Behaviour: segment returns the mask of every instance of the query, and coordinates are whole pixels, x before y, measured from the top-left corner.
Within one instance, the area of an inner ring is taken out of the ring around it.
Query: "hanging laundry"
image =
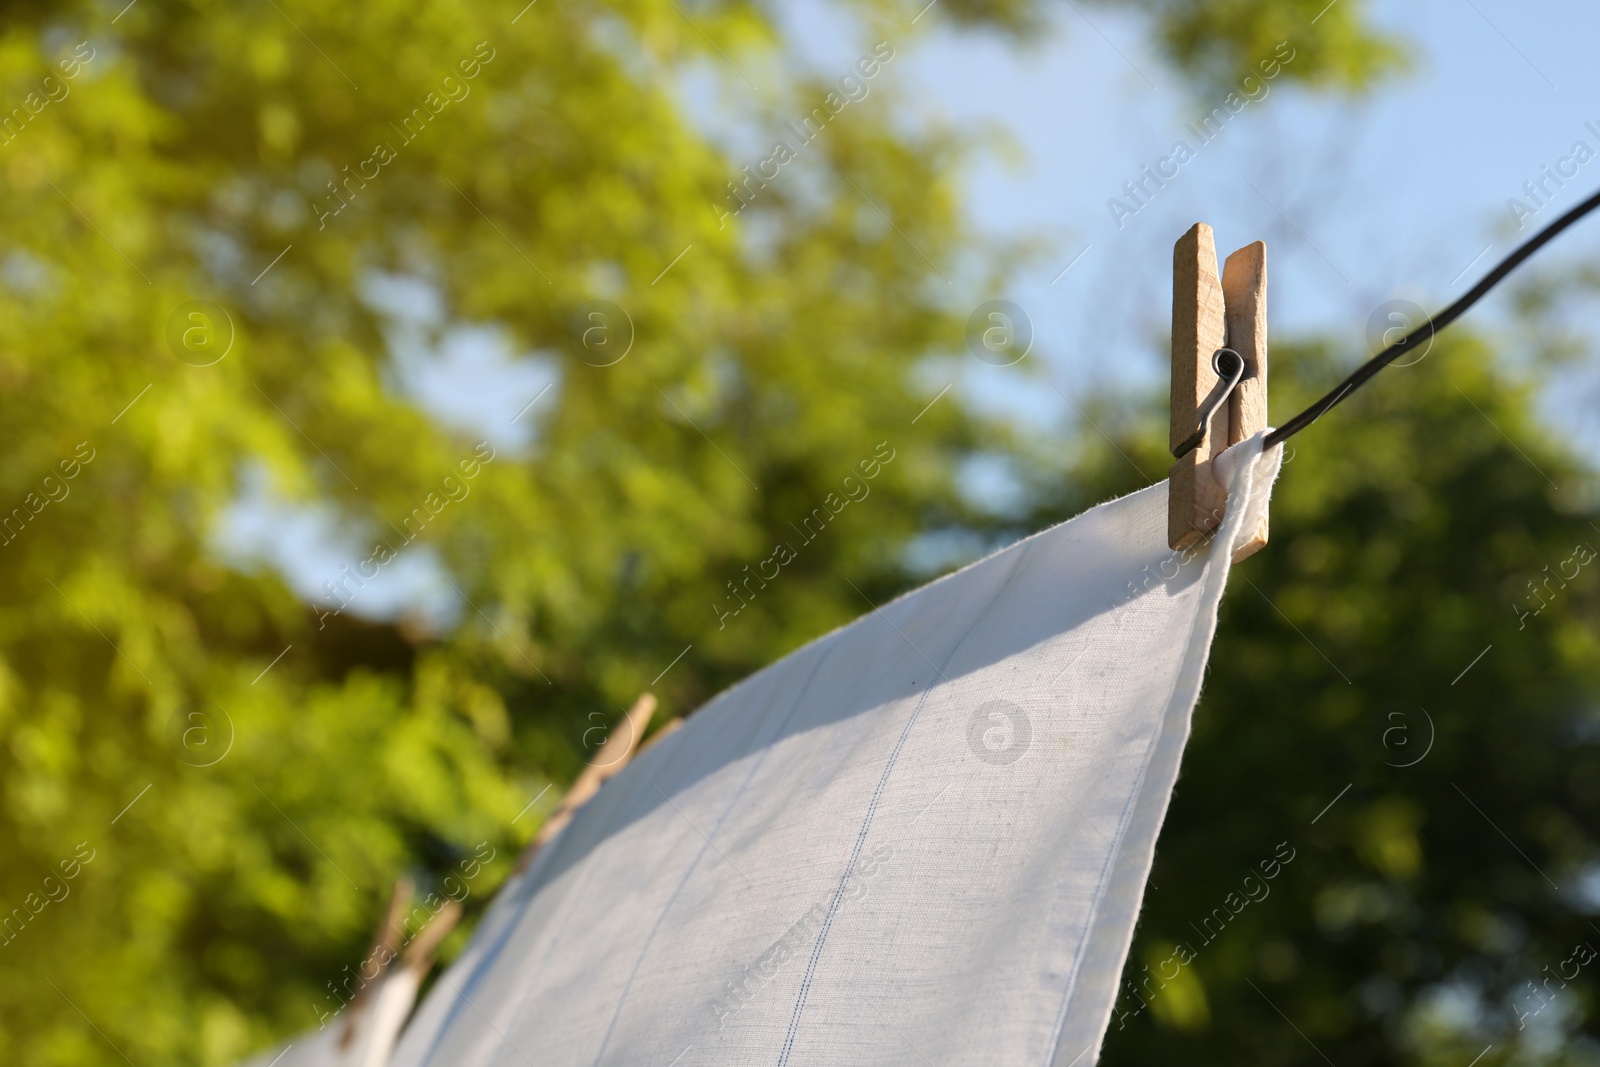
[[[1263,432],[1221,454],[1213,466],[1228,491],[1225,518],[1209,543],[1169,550],[1165,482],[1106,504],[869,612],[721,694],[610,781],[497,897],[462,957],[442,976],[400,1040],[396,1067],[765,1064],[822,1065],[1019,1063],[1086,1067],[1098,1056],[1199,691],[1233,550],[1263,519],[1282,450],[1262,450]]]

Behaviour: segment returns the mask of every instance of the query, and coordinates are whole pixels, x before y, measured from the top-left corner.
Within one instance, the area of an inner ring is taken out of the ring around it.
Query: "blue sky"
[[[1600,186],[1600,158],[1585,165],[1519,235],[1507,202],[1532,180],[1570,154],[1577,140],[1600,152],[1600,74],[1591,47],[1600,37],[1600,8],[1570,0],[1532,8],[1501,0],[1388,0],[1368,6],[1372,19],[1405,39],[1411,71],[1360,100],[1334,99],[1291,86],[1281,75],[1120,229],[1106,202],[1181,139],[1200,146],[1186,126],[1221,104],[1183,84],[1154,53],[1141,19],[1071,2],[1057,5],[1050,32],[1023,46],[948,29],[935,2],[883,80],[893,82],[877,103],[961,128],[997,130],[1014,149],[982,152],[967,174],[966,208],[984,233],[1040,237],[1049,251],[1002,292],[1032,317],[1039,352],[1061,390],[1077,396],[1099,384],[1161,383],[1167,374],[1161,351],[1170,311],[1170,249],[1175,238],[1197,220],[1215,227],[1220,254],[1259,238],[1269,243],[1270,330],[1281,333],[1324,332],[1365,351],[1368,320],[1380,303],[1402,297],[1434,311],[1468,288],[1520,239]],[[837,5],[804,0],[787,8],[793,35],[818,69],[842,68],[863,49]],[[1023,387],[1018,374],[973,365],[963,386],[1023,418],[1060,419],[1068,408],[1056,393]],[[1572,260],[1600,247],[1600,219],[1565,237],[1538,262]],[[1600,441],[1594,419],[1573,408],[1553,412],[1569,431]],[[1494,300],[1474,315],[1485,326],[1498,321]],[[1379,380],[1373,388],[1401,388],[1404,382]],[[924,0],[907,0],[910,16]]]

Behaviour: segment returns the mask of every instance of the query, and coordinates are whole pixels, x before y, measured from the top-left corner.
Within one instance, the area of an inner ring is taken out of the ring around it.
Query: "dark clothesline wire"
[[[1563,231],[1600,205],[1600,192],[1596,192],[1517,248],[1462,297],[1362,365],[1331,392],[1265,437],[1264,447],[1275,446],[1308,426],[1391,363],[1414,349],[1417,343],[1428,340],[1458,318],[1518,266]]]

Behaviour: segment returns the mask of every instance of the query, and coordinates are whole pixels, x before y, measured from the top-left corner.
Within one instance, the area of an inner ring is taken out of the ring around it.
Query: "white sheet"
[[[401,1040],[396,1067],[670,1065],[1091,1064],[1099,1052],[1198,692],[1234,544],[1266,506],[1281,450],[1261,453],[1261,434],[1217,460],[1231,487],[1227,516],[1213,543],[1183,558],[1165,546],[1166,483],[1098,507],[862,616],[720,695],[604,787],[521,878],[505,887],[462,958],[443,975]]]

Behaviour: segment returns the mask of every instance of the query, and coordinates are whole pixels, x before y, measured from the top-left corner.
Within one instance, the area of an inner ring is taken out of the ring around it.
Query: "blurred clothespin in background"
[[[641,748],[638,742],[644,735],[657,707],[657,701],[653,694],[644,691],[636,700],[616,729],[607,735],[592,761],[586,766],[563,797],[557,809],[543,824],[534,840],[528,845],[519,859],[514,874],[524,873],[542,847],[552,839],[570,822],[575,811],[596,793],[605,781],[621,771]],[[651,744],[675,728],[675,721],[651,738]]]

